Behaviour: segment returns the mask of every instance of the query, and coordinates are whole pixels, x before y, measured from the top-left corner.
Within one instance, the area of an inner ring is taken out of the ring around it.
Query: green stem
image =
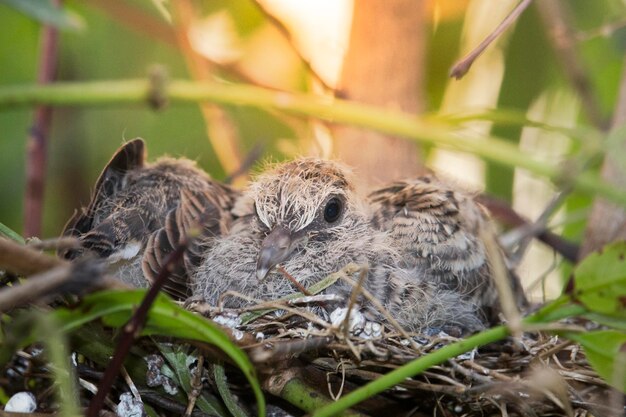
[[[603,182],[596,174],[572,172],[536,159],[530,154],[521,151],[514,145],[493,137],[467,138],[445,125],[439,125],[414,115],[338,99],[302,94],[281,92],[248,85],[226,84],[174,80],[163,86],[144,80],[123,80],[73,83],[63,82],[47,85],[29,85],[0,87],[0,109],[42,104],[63,106],[74,105],[101,105],[138,104],[151,101],[154,97],[165,98],[173,103],[194,103],[206,101],[224,105],[254,107],[277,110],[296,115],[314,117],[332,122],[350,124],[408,138],[416,142],[473,154],[493,162],[508,166],[520,167],[556,182],[570,182],[581,191],[601,195],[626,207],[626,193]]]
[[[441,348],[436,351],[421,357],[375,380],[332,403],[312,414],[312,417],[329,417],[339,415],[342,411],[383,391],[401,383],[407,379],[423,372],[432,367],[440,364],[450,359],[480,346],[500,340],[506,337],[509,333],[508,327],[503,326],[498,326],[460,341]]]
[[[509,329],[505,326],[498,326],[441,348],[424,356],[420,357],[356,390],[319,410],[310,417],[329,417],[337,415],[348,408],[400,383],[423,372],[432,367],[443,363],[448,360],[478,347],[504,339],[509,333]],[[544,319],[549,316],[551,322],[574,315],[581,314],[581,307],[573,304],[566,304],[568,300],[561,298],[547,305],[536,313],[524,319],[523,324],[534,324],[547,321]],[[583,308],[582,312],[587,311]]]
[[[300,409],[310,413],[322,409],[330,408],[334,403],[329,400],[327,396],[314,390],[300,379],[301,378],[296,377],[287,382],[284,386],[279,395],[283,399]],[[340,411],[344,417],[365,417],[362,414],[342,408]],[[315,412],[313,415],[317,415]]]

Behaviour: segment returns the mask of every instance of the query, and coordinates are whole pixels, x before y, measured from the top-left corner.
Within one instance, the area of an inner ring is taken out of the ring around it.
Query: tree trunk
[[[337,91],[337,97],[400,110],[416,114],[424,109],[425,8],[426,2],[422,0],[355,0],[350,40]],[[369,185],[416,175],[424,169],[417,145],[404,139],[346,126],[335,126],[333,130],[335,138],[335,154],[342,160],[356,169],[357,174]]]

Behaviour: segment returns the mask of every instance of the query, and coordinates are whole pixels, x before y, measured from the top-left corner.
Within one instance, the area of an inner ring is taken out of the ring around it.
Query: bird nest
[[[370,398],[355,409],[365,415],[404,415],[408,416],[435,415],[476,416],[480,415],[525,416],[599,416],[622,415],[624,398],[595,373],[579,345],[568,340],[541,332],[524,332],[515,337],[477,348],[429,367],[424,373],[403,380],[392,388]],[[245,350],[265,380],[264,389],[278,397],[287,382],[306,380],[306,387],[313,393],[320,393],[334,400],[409,363],[462,340],[456,328],[431,328],[425,333],[407,333],[400,328],[364,321],[356,311],[356,319],[344,310],[340,315],[320,317],[320,309],[311,308],[311,304],[334,302],[333,296],[307,296],[280,303],[261,303],[237,310],[226,310],[198,304],[189,307],[221,324],[232,340]],[[595,323],[572,319],[562,325],[596,327]]]
[[[526,332],[489,344],[472,344],[453,326],[439,328],[431,327],[421,333],[410,333],[395,324],[392,316],[379,311],[386,320],[371,322],[362,315],[354,297],[347,301],[336,294],[324,294],[323,289],[347,273],[341,271],[326,280],[310,294],[296,294],[288,300],[257,303],[249,298],[247,307],[231,310],[188,301],[185,307],[216,322],[235,344],[244,350],[255,368],[268,399],[272,416],[297,416],[336,399],[422,360],[427,362],[421,372],[409,371],[395,383],[377,391],[352,408],[358,415],[381,416],[482,416],[486,415],[519,416],[600,416],[623,415],[623,395],[614,390],[592,370],[580,345],[557,336],[539,331]],[[148,362],[148,373],[138,389],[144,402],[157,407],[166,415],[184,415],[186,406],[164,395],[163,388],[173,383],[160,375],[164,360],[148,353],[162,354],[163,340],[142,339],[137,348],[143,361]],[[17,353],[0,380],[0,386],[8,393],[28,384],[40,399],[50,397],[49,365],[38,356],[41,350],[35,345]],[[84,393],[83,404],[88,403],[87,386],[95,387],[110,359],[111,352],[99,347],[100,361],[91,355],[94,351],[81,351],[84,358],[77,366]],[[251,396],[248,383],[234,366],[220,365],[227,370],[228,389],[237,395],[239,403],[252,414],[255,399]],[[199,369],[215,369],[226,358],[222,352],[202,343]],[[112,342],[113,337],[84,326],[83,341],[74,340],[73,346],[88,347]],[[594,323],[579,318],[552,324],[555,329],[593,330]],[[200,380],[218,395],[216,377],[203,378],[211,373],[202,371]],[[131,378],[127,375],[117,386],[117,393],[132,389]],[[453,356],[434,356],[459,343],[464,343]],[[300,408],[298,401],[317,398],[313,405]],[[195,355],[186,350],[184,364]],[[43,384],[33,383],[33,378],[44,380]],[[188,415],[208,415],[197,411]],[[46,282],[50,281],[50,273],[45,273]],[[30,260],[38,260],[32,252]]]

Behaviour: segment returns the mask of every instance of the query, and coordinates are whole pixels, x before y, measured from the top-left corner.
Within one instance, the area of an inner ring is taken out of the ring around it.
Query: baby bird
[[[400,181],[374,191],[367,197],[372,211],[371,218],[373,227],[386,232],[394,248],[401,256],[400,268],[411,270],[413,275],[428,277],[429,282],[460,294],[464,300],[478,307],[481,317],[490,323],[496,323],[500,310],[497,288],[491,278],[492,270],[489,255],[502,256],[502,254],[488,254],[481,234],[492,233],[488,214],[485,208],[476,202],[468,195],[455,188],[432,175],[414,179]],[[516,275],[510,269],[508,278],[518,307],[526,306],[526,301],[523,290]]]
[[[168,253],[174,249],[188,233],[201,227],[200,233],[205,240],[226,232],[233,219],[230,210],[239,194],[227,186],[212,180],[190,160],[163,157],[152,163],[146,163],[145,142],[141,139],[135,139],[121,146],[106,166],[98,179],[89,205],[74,214],[64,228],[63,235],[78,237],[81,247],[62,251],[60,255],[68,260],[90,253],[107,260],[111,271],[123,281],[137,287],[147,287],[159,271]],[[193,244],[185,254],[183,264],[173,271],[164,287],[166,292],[178,299],[184,299],[191,295],[188,284],[189,271],[195,268],[200,259],[197,244]]]
[[[278,299],[299,290],[276,267],[280,266],[306,288],[351,263],[368,266],[368,273],[363,286],[377,298],[405,329],[415,331],[429,327],[454,325],[471,332],[484,327],[498,307],[485,248],[478,235],[478,230],[486,224],[485,214],[476,203],[431,178],[397,183],[373,192],[367,200],[358,196],[350,172],[339,163],[311,158],[306,158],[282,164],[259,176],[241,198],[249,202],[249,211],[235,221],[230,232],[211,241],[204,259],[192,280],[193,292],[215,306],[221,299],[226,307],[241,307],[249,302],[239,297],[221,297],[226,291],[235,291],[252,298],[263,300]],[[354,289],[350,284],[340,280],[325,291],[347,295]],[[369,312],[378,315],[369,305]]]

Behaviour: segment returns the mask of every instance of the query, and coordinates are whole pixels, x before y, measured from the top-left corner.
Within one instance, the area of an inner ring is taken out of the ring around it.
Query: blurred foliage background
[[[518,1],[466,0],[425,0],[424,111],[434,115],[490,112],[463,125],[475,134],[490,133],[514,143],[553,164],[578,150],[564,134],[525,125],[525,117],[557,127],[584,127],[602,131],[612,116],[621,75],[626,33],[626,4],[621,0],[573,0],[560,3],[567,34],[549,10],[551,1],[536,2],[491,46],[461,81],[448,77],[452,64],[473,48],[496,27]],[[336,82],[348,41],[353,3],[347,0],[296,2],[285,0],[215,0],[207,1],[93,0],[88,2],[66,1],[62,7],[72,23],[60,31],[57,80],[72,81],[146,77],[151,67],[162,64],[171,78],[206,78],[253,84],[283,90],[328,94]],[[49,142],[42,238],[57,236],[74,209],[87,202],[96,177],[117,147],[126,139],[145,137],[151,158],[165,154],[192,158],[215,177],[222,180],[260,143],[264,159],[278,160],[304,154],[333,155],[331,133],[322,123],[271,112],[233,106],[209,110],[193,105],[173,106],[157,111],[140,104],[121,107],[78,107],[54,109]],[[555,188],[543,180],[509,167],[487,164],[475,157],[435,149],[423,149],[425,165],[510,202],[520,213],[534,220],[554,196]],[[22,233],[25,180],[25,147],[34,112],[30,109],[0,111],[0,222]],[[18,10],[14,1],[4,0],[0,2],[0,63],[0,85],[9,85],[34,82],[37,78],[41,22]],[[580,242],[592,199],[574,192],[551,221],[554,229]],[[519,272],[530,281],[552,270],[558,262],[551,251],[534,247]],[[586,79],[572,78],[572,67],[559,51],[559,42],[570,42]],[[513,123],[497,122],[506,114],[513,114]],[[230,139],[235,151],[226,146]]]

